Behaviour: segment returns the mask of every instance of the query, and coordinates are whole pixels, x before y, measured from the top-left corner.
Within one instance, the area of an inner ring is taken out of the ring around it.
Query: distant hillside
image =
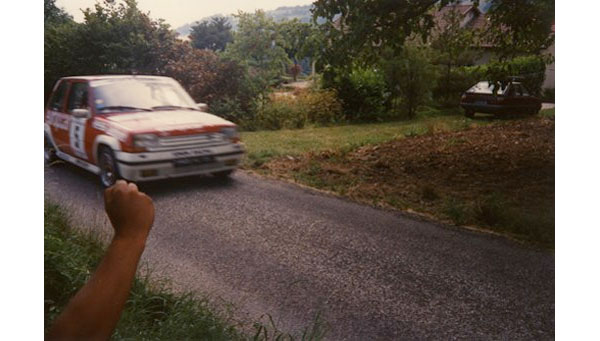
[[[303,22],[309,22],[312,18],[310,11],[311,5],[306,5],[285,7],[280,7],[274,10],[266,11],[265,13],[276,21],[297,19]],[[237,29],[237,19],[231,15],[212,15],[214,16],[205,17],[191,23],[186,24],[176,29],[177,32],[182,36],[187,36],[190,32],[192,26],[199,22],[205,21],[217,16],[224,16],[228,19],[234,30]]]

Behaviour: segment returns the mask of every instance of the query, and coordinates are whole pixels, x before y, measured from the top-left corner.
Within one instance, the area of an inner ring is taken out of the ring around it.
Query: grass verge
[[[292,334],[279,330],[269,315],[265,315],[261,320],[253,323],[247,335],[239,330],[245,327],[233,323],[231,319],[216,313],[207,300],[190,293],[175,294],[171,290],[167,281],[155,281],[146,270],[146,275],[136,276],[126,306],[111,339],[164,340],[293,340],[321,340],[329,328],[328,324],[318,314],[310,326],[299,332]],[[104,254],[105,246],[96,234],[75,229],[70,226],[65,212],[56,204],[46,203],[44,210],[44,328],[46,332],[68,302],[89,278]]]
[[[429,108],[421,112],[418,119],[410,121],[400,121],[380,123],[357,124],[327,127],[311,127],[295,130],[243,132],[242,139],[247,146],[248,154],[245,163],[246,168],[256,168],[275,158],[283,156],[293,157],[304,153],[328,150],[337,150],[350,151],[362,146],[380,143],[400,138],[416,136],[440,132],[462,130],[470,127],[488,125],[492,122],[488,120],[472,120],[454,112],[444,115],[433,115],[434,109]]]
[[[475,226],[494,231],[546,248],[554,248],[554,109],[547,109],[538,116],[515,120],[465,119],[457,116],[425,117],[413,122],[401,122],[321,128],[309,130],[268,132],[269,138],[260,140],[256,146],[252,140],[248,145],[251,156],[255,145],[263,159],[249,158],[248,167],[259,173],[293,181],[375,205],[419,212],[453,224]]]
[[[135,277],[130,296],[112,338],[116,339],[174,339],[187,339],[236,340],[245,338],[237,330],[222,317],[211,311],[206,300],[202,300],[191,294],[175,294],[169,291],[167,282],[150,281],[149,275]],[[104,253],[104,246],[97,236],[71,228],[64,212],[55,204],[46,204],[44,214],[44,297],[45,331],[49,328],[53,321],[62,311],[70,299],[83,285],[88,280]]]

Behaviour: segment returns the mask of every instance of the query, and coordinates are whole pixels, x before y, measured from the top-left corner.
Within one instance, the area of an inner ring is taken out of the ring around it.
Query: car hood
[[[205,112],[186,110],[167,110],[165,111],[142,112],[134,113],[122,113],[106,115],[105,119],[111,123],[132,132],[140,132],[161,131],[198,129],[207,128],[213,126],[234,125],[233,123],[214,115]]]

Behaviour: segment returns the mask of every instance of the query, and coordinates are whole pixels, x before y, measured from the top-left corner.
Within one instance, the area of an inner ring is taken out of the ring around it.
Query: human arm
[[[47,336],[48,340],[57,339],[63,340],[76,339],[84,339],[105,340],[110,337],[119,319],[130,290],[140,257],[145,247],[146,240],[154,219],[154,207],[152,201],[146,194],[139,192],[136,185],[121,180],[105,191],[105,209],[115,232],[114,236],[101,262],[89,280],[77,293],[54,323]]]

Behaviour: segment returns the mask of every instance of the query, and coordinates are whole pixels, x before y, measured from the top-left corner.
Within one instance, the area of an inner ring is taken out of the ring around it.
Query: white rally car
[[[120,177],[134,182],[201,174],[211,174],[222,177],[227,176],[238,167],[245,152],[235,124],[205,111],[205,105],[195,103],[183,88],[173,78],[156,76],[104,76],[65,77],[58,81],[47,104],[45,114],[45,159],[50,160],[56,157],[77,165],[99,175],[103,186],[111,186]]]

